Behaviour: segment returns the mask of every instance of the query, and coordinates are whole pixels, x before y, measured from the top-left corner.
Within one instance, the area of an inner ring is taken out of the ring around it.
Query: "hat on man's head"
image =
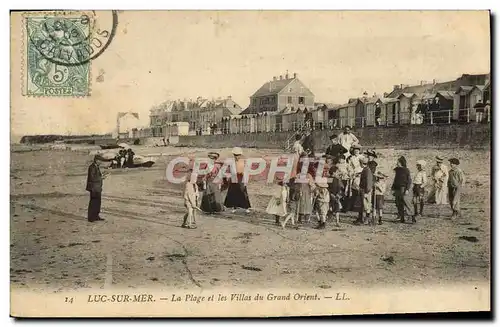
[[[208,155],[209,158],[213,160],[214,160],[218,159],[220,155],[218,154],[220,153],[214,152],[209,152]]]
[[[330,135],[329,139],[332,140],[333,139],[337,139],[338,137],[339,136],[335,134],[331,134],[333,135]]]
[[[435,158],[437,162],[442,162],[445,160],[440,156],[436,156]]]
[[[375,150],[367,150],[365,153],[366,155],[371,156],[375,158],[377,158],[377,156]]]
[[[345,127],[344,125],[344,129],[352,129],[350,125],[346,125]]]
[[[235,155],[242,155],[243,153],[242,149],[239,147],[234,147],[232,150],[232,154]]]
[[[453,159],[449,159],[449,162],[452,164],[459,165],[460,163],[459,159],[455,158],[451,158]]]
[[[356,143],[352,145],[351,148],[352,150],[356,149],[361,150],[361,146],[357,143]]]

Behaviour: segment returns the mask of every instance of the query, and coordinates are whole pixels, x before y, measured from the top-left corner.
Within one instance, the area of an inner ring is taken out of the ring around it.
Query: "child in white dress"
[[[267,213],[275,216],[275,221],[276,225],[280,225],[280,221],[282,217],[286,217],[288,212],[287,207],[288,200],[289,194],[289,189],[287,185],[281,180],[277,183],[280,187],[280,191],[275,195],[271,198],[266,209]]]

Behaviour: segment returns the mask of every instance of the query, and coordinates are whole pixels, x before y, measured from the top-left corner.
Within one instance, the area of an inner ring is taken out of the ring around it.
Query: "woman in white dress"
[[[439,205],[448,204],[448,190],[447,185],[449,174],[449,170],[447,166],[443,163],[444,159],[438,155],[436,158],[436,165],[432,167],[431,177],[433,184],[430,191],[428,201],[430,203],[434,203]]]

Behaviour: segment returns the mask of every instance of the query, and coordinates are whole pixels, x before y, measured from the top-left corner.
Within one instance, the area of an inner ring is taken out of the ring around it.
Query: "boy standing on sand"
[[[326,225],[326,220],[328,213],[330,205],[330,197],[328,181],[326,177],[322,177],[316,182],[315,197],[315,203],[319,216],[319,223],[316,229],[325,229]]]
[[[386,192],[386,179],[388,176],[384,174],[380,171],[377,171],[374,177],[375,177],[375,207],[374,205],[375,210],[374,217],[378,216],[378,224],[382,226],[382,221],[384,202],[384,196]]]
[[[462,170],[458,167],[460,163],[459,159],[453,158],[449,160],[451,168],[449,172],[448,185],[448,193],[449,201],[451,208],[453,212],[451,218],[452,220],[460,216],[460,197],[462,189],[465,184],[465,176]]]
[[[336,166],[333,166],[330,170],[330,174],[328,186],[329,186],[330,200],[330,214],[335,216],[335,226],[340,228],[340,219],[339,214],[342,209],[341,201],[345,193],[344,186],[341,179],[341,176]]]
[[[360,177],[359,192],[359,197],[361,201],[361,205],[359,210],[359,214],[357,222],[359,224],[368,224],[368,220],[367,220],[370,216],[372,208],[372,201],[373,179],[373,174],[370,168],[367,166],[368,162],[368,158],[364,157],[360,157],[360,164],[362,168]],[[370,221],[372,225],[374,225],[374,221],[372,218]]]
[[[184,220],[181,228],[196,229],[196,210],[199,210],[198,205],[199,194],[198,187],[196,180],[191,181],[191,177],[193,173],[192,169],[187,170],[190,173],[187,178],[184,191],[184,204],[188,212],[184,216]]]

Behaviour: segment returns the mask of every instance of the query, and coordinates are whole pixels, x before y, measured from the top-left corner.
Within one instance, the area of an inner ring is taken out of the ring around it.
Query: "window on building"
[[[303,97],[299,97],[298,100],[299,105],[300,104],[304,104],[305,102],[305,98]]]
[[[293,97],[289,96],[287,98],[287,103],[290,104],[292,103],[292,98]]]

